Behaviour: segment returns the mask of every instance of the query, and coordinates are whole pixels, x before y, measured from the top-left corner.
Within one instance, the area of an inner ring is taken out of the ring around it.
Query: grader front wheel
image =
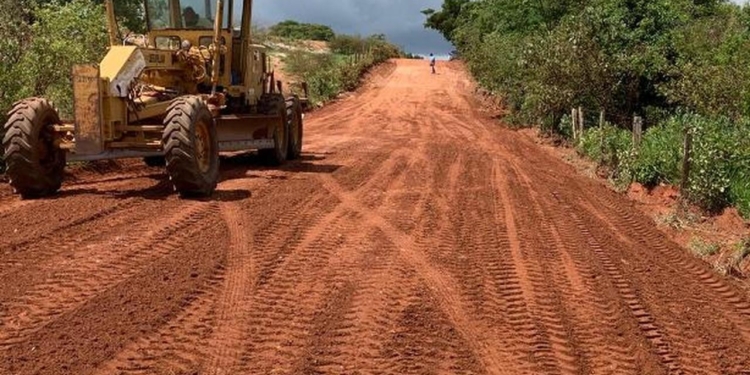
[[[215,190],[219,175],[219,160],[217,131],[210,112],[206,104],[200,97],[192,96],[186,96],[175,100],[168,109],[168,113],[164,121],[165,127],[162,140],[168,173],[177,191],[184,197],[201,197],[210,196]]]
[[[5,135],[2,140],[4,151],[4,156],[11,185],[24,199],[43,197],[55,193],[60,189],[64,175],[65,159],[65,152],[56,145],[53,125],[60,123],[57,112],[46,99],[38,98],[24,100],[16,104],[9,114],[9,118],[5,126]]]

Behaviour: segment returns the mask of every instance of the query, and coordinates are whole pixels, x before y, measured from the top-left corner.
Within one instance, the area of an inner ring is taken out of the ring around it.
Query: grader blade
[[[74,114],[75,118],[76,152],[83,154],[101,154],[104,150],[103,133],[101,110],[102,101],[99,68],[94,65],[75,65],[72,73],[73,81],[73,87],[75,102]]]

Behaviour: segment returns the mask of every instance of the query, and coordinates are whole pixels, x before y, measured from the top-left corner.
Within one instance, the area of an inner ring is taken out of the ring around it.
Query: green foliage
[[[70,79],[70,68],[75,64],[98,62],[106,50],[107,43],[106,26],[103,7],[84,0],[74,0],[65,4],[51,3],[36,10],[37,21],[32,25],[33,40],[20,64],[26,68],[29,80],[25,86],[28,91],[22,96],[44,96],[55,102],[63,117],[70,117],[72,113],[72,83]]]
[[[384,35],[375,35],[365,38],[359,36],[345,35],[336,35],[329,43],[329,47],[333,53],[347,55],[366,54],[370,54],[374,55],[374,59],[378,61],[383,61],[388,58],[399,57],[402,53],[400,49],[386,40]]]
[[[18,66],[31,42],[32,35],[31,26],[29,22],[33,15],[30,8],[33,4],[29,1],[9,0],[0,0],[0,9],[4,9],[0,13],[0,61],[0,122],[5,123],[5,114],[13,102],[19,99],[18,93],[23,85],[21,74],[23,67]]]
[[[106,46],[106,30],[103,6],[84,0],[73,0],[69,2],[21,0],[0,0],[0,49],[0,91],[0,123],[4,124],[6,120],[5,115],[13,102],[29,96],[44,96],[55,102],[63,117],[71,117],[72,109],[72,86],[70,80],[70,72],[73,65],[79,63],[89,63],[99,61]],[[0,159],[0,172],[4,169]]]
[[[400,57],[402,53],[399,48],[387,42],[384,36],[374,36],[367,38],[362,38],[354,36],[338,36],[329,44],[334,54],[319,54],[301,51],[291,51],[284,60],[287,72],[308,83],[311,102],[319,104],[335,97],[342,92],[353,90],[359,85],[361,76],[370,68],[391,58]]]
[[[742,216],[747,219],[750,219],[750,179],[746,178],[742,179],[737,178],[732,180],[730,187],[730,195],[732,201],[739,211]]]
[[[445,38],[449,40],[453,40],[453,33],[458,25],[458,19],[461,14],[462,7],[470,2],[470,0],[444,0],[441,11],[437,11],[433,9],[426,9],[421,12],[427,16],[426,27],[432,28],[442,33]]]
[[[337,35],[329,42],[329,46],[332,52],[340,54],[350,54],[362,53],[366,52],[368,48],[368,44],[366,40],[358,36],[346,35]]]
[[[732,204],[736,206],[744,218],[750,219],[750,124],[746,119],[733,129],[734,135],[733,135],[735,148],[732,162],[729,168],[730,188],[730,200]]]
[[[308,83],[310,99],[314,103],[321,102],[333,97],[343,90],[343,85],[341,77],[339,73],[339,66],[344,63],[339,61],[336,56],[328,54],[318,54],[301,51],[292,51],[284,58],[285,69],[289,73],[294,75]]]
[[[605,126],[587,129],[582,136],[577,146],[579,153],[599,162],[599,164],[607,168],[610,172],[610,176],[614,178],[619,178],[624,175],[628,176],[632,167],[632,136],[628,131],[618,128],[610,124],[605,124]]]
[[[253,42],[259,44],[263,44],[267,42],[269,37],[269,29],[253,24],[251,31],[251,35]]]
[[[287,20],[274,25],[269,30],[269,34],[273,36],[301,40],[308,40],[329,41],[333,39],[335,35],[334,31],[329,26],[309,23],[301,23],[291,20]]]
[[[689,244],[690,250],[695,254],[701,257],[705,257],[713,255],[719,252],[721,246],[717,243],[711,242],[707,242],[698,238],[693,238]]]
[[[682,147],[684,136],[683,127],[681,122],[674,117],[663,126],[652,127],[645,132],[641,145],[635,154],[635,159],[631,166],[630,177],[647,187],[653,187],[660,183],[679,184],[681,176]]]
[[[75,0],[65,3],[51,2],[31,8],[10,9],[10,14],[0,11],[0,48],[9,53],[0,55],[3,62],[0,66],[0,105],[5,113],[14,101],[31,96],[46,96],[57,104],[63,115],[70,115],[71,109],[72,86],[70,80],[70,70],[74,64],[95,62],[100,59],[106,47],[106,28],[103,7],[84,0]],[[33,23],[22,21],[31,18],[35,19]],[[30,7],[34,4],[26,3]]]
[[[698,116],[692,116],[688,125],[693,138],[692,168],[689,187],[689,195],[691,200],[710,211],[718,211],[732,203],[731,189],[732,179],[737,171],[746,175],[748,169],[742,166],[743,158],[747,158],[747,150],[741,148],[747,146],[747,140],[737,138],[741,135],[747,133],[746,129],[742,129],[740,124],[733,123],[724,118],[710,119]]]
[[[735,205],[745,217],[750,218],[750,127],[745,123],[735,123],[725,118],[711,118],[688,113],[680,113],[668,119],[661,125],[650,128],[644,133],[641,145],[637,150],[633,148],[630,132],[607,125],[603,129],[593,128],[586,130],[577,145],[578,152],[596,161],[611,171],[612,176],[625,183],[635,181],[649,187],[662,183],[678,184],[682,177],[682,166],[684,135],[686,129],[692,134],[693,142],[691,161],[692,165],[687,194],[691,201],[709,212],[716,212],[730,205]]]

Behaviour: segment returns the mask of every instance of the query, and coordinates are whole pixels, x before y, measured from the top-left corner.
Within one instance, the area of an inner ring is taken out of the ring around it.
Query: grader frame
[[[61,186],[66,161],[76,161],[142,157],[151,165],[165,165],[176,190],[183,196],[209,196],[215,190],[219,175],[219,152],[257,150],[264,161],[275,165],[300,157],[303,131],[302,110],[307,98],[294,95],[284,95],[282,83],[275,81],[264,46],[253,44],[250,37],[253,0],[202,0],[204,20],[212,18],[211,27],[194,22],[183,2],[195,5],[198,0],[144,0],[147,34],[119,38],[112,0],[106,0],[110,49],[98,65],[79,65],[72,68],[75,121],[62,121],[50,102],[43,98],[30,98],[16,103],[10,113],[3,144],[11,185],[25,198],[35,198],[55,193]],[[235,11],[241,15],[239,28],[233,26]]]

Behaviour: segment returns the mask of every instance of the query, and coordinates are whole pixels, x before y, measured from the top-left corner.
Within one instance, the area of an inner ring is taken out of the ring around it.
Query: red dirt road
[[[377,73],[358,94],[307,116],[304,160],[276,169],[260,169],[252,156],[226,158],[216,199],[207,202],[181,201],[173,195],[162,171],[131,163],[122,171],[69,182],[59,196],[47,200],[21,201],[2,187],[0,203],[0,374],[746,374],[750,373],[750,305],[746,293],[668,240],[626,200],[539,149],[525,138],[502,128],[473,109],[470,81],[458,65],[443,65],[434,77],[422,61],[398,61]]]

